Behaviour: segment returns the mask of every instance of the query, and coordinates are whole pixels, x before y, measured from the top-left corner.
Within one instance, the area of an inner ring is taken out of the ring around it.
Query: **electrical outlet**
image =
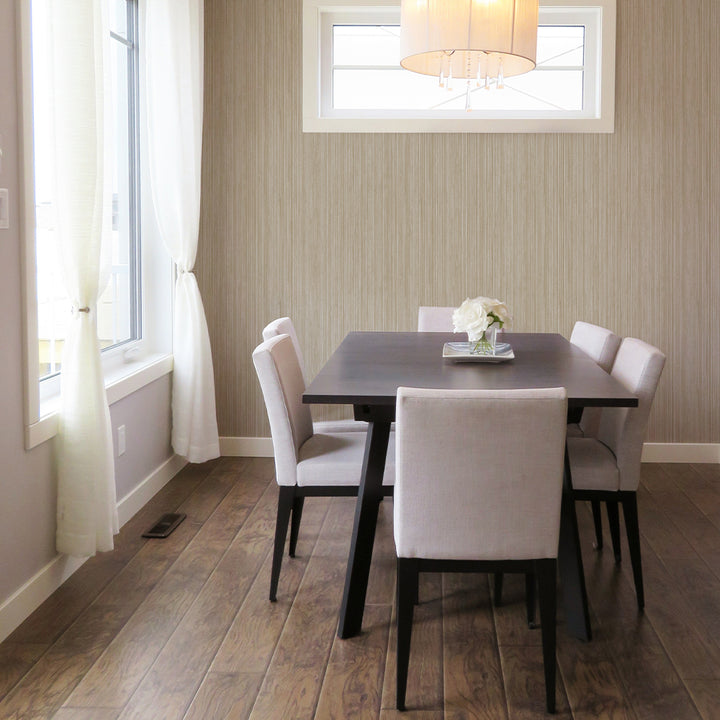
[[[124,454],[126,450],[126,430],[125,425],[120,425],[117,430],[117,453],[119,457]]]
[[[4,188],[0,188],[0,229],[9,229],[9,202],[8,189]]]

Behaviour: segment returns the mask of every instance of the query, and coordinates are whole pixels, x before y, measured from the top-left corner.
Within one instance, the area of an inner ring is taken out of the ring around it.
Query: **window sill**
[[[556,133],[614,133],[614,117],[610,115],[604,117],[550,118],[508,118],[502,119],[482,117],[479,111],[472,117],[453,118],[407,117],[402,118],[384,117],[337,117],[305,115],[303,119],[303,133],[525,133],[529,134]]]
[[[173,356],[157,354],[122,367],[106,376],[106,389],[108,402],[110,406],[173,371]],[[57,434],[58,424],[58,412],[59,396],[44,403],[41,409],[41,417],[38,422],[25,426],[25,448],[29,450],[51,439]]]

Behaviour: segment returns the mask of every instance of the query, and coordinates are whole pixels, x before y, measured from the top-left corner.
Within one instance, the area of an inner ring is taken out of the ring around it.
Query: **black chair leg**
[[[295,557],[296,548],[304,503],[304,497],[295,495],[292,508],[290,532],[289,553],[289,557]]]
[[[270,587],[269,597],[270,601],[275,602],[276,600],[277,589],[288,526],[295,496],[295,486],[279,486],[279,493],[277,513]]]
[[[536,576],[532,573],[525,573],[525,580],[526,606],[526,613],[528,625],[531,629],[537,627],[535,620],[536,596]]]
[[[397,606],[396,611],[397,615],[396,650],[397,659],[396,668],[396,706],[398,711],[405,711],[405,701],[407,682],[414,602],[418,584],[418,564],[416,560],[405,558],[398,558],[396,586]]]
[[[594,524],[595,534],[595,541],[594,548],[597,550],[602,550],[603,546],[602,521],[601,516],[601,505],[599,501],[593,500],[591,502],[591,506]]]
[[[555,690],[556,678],[556,588],[557,564],[554,559],[543,559],[535,562],[538,589],[542,635],[543,656],[546,692],[546,706],[548,713],[554,713],[556,702]]]
[[[606,501],[606,506],[614,556],[616,564],[620,564],[621,560],[621,552],[620,535],[618,501]]]
[[[497,572],[493,574],[494,585],[493,596],[493,600],[495,607],[499,607],[502,603],[502,599],[503,581],[504,577],[502,572]]]
[[[640,541],[638,517],[637,496],[633,491],[623,494],[622,500],[623,514],[625,522],[628,543],[637,598],[638,609],[642,611],[644,608],[644,593],[642,571]]]

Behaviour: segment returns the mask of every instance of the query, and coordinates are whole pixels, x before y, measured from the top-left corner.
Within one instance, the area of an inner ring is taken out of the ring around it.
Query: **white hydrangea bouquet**
[[[511,323],[512,319],[506,305],[499,300],[480,296],[473,299],[467,298],[453,313],[452,318],[455,332],[467,332],[469,342],[469,351],[474,354],[494,354],[495,346],[496,331]]]

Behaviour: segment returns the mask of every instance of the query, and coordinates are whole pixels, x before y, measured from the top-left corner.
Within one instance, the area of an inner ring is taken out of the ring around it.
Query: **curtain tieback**
[[[73,314],[80,313],[90,313],[90,308],[88,307],[83,307],[73,306],[72,308],[72,312]]]

